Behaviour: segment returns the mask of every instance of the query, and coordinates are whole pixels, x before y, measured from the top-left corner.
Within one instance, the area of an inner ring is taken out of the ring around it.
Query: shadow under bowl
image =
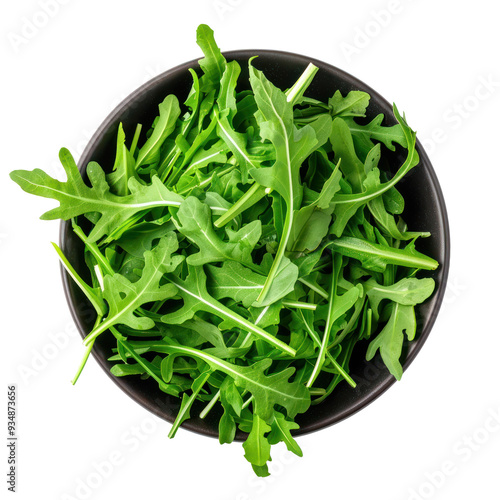
[[[406,206],[403,216],[411,231],[431,231],[431,237],[419,241],[418,249],[439,261],[440,265],[436,271],[424,273],[436,281],[436,289],[431,298],[417,307],[417,335],[414,341],[405,343],[403,369],[407,369],[424,344],[436,319],[444,295],[448,273],[450,240],[445,202],[435,173],[423,148],[417,140],[417,150],[420,156],[420,165],[413,169],[397,186],[404,197]],[[79,168],[85,178],[85,167],[92,159],[104,167],[113,165],[118,125],[122,122],[127,137],[132,137],[137,123],[142,123],[146,131],[158,113],[158,105],[166,95],[174,93],[183,103],[193,82],[188,68],[199,70],[196,59],[169,70],[146,83],[130,95],[107,117],[89,142],[79,162]],[[255,55],[260,56],[252,63],[259,69],[278,87],[284,89],[292,85],[311,61],[319,69],[306,95],[325,101],[338,89],[344,95],[352,90],[361,90],[369,93],[371,97],[367,120],[381,113],[385,115],[384,125],[396,124],[391,105],[373,89],[344,71],[323,62],[301,55],[278,51],[244,50],[223,53],[227,59],[238,61],[242,67],[238,89],[248,88],[248,59]],[[356,346],[350,363],[350,374],[358,384],[356,390],[342,382],[328,399],[295,418],[300,427],[294,434],[299,435],[322,429],[347,418],[368,405],[388,389],[396,380],[388,372],[378,354],[370,363],[365,360],[366,344]],[[153,379],[142,380],[137,376],[118,378],[110,374],[112,363],[106,360],[111,354],[114,338],[111,334],[106,333],[97,338],[92,352],[95,359],[116,385],[142,406],[163,419],[173,423],[180,406],[180,399],[162,393]],[[82,337],[92,330],[96,312],[64,269],[61,278],[72,315]],[[83,244],[72,231],[70,222],[62,221],[60,238],[62,250],[80,275],[89,277],[83,257]],[[217,437],[219,413],[213,411],[204,419],[195,416],[182,424],[183,428],[208,436]],[[405,161],[405,151],[397,151],[389,154],[390,168],[394,170]],[[194,406],[192,414],[197,415],[202,406]],[[246,435],[239,431],[235,439],[242,440]]]

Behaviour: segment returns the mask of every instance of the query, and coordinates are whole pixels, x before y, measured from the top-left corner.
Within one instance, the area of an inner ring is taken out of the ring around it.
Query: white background
[[[122,499],[149,498],[224,499],[327,498],[389,500],[500,498],[500,439],[498,245],[500,75],[498,13],[492,0],[477,0],[472,3],[423,0],[359,0],[355,2],[239,0],[169,2],[157,0],[48,0],[50,16],[43,14],[43,0],[1,2],[1,145],[0,219],[2,278],[2,426],[6,425],[6,385],[18,384],[19,470],[17,499]],[[83,352],[63,296],[58,261],[49,241],[58,241],[58,222],[39,221],[37,216],[55,205],[52,201],[28,196],[6,177],[11,169],[39,167],[60,176],[56,158],[60,146],[67,146],[77,157],[96,128],[119,101],[152,76],[201,54],[195,43],[195,28],[202,22],[211,25],[223,50],[250,48],[278,49],[306,54],[347,70],[396,103],[425,144],[444,191],[450,217],[452,240],[452,263],[446,300],[432,334],[401,382],[360,413],[331,428],[299,439],[305,458],[294,458],[278,446],[274,457],[272,478],[255,480],[239,444],[220,446],[217,441],[180,430],[173,441],[166,438],[171,425],[150,415],[118,390],[91,358],[77,386],[69,384]],[[1,446],[0,463],[6,464],[7,448]],[[115,461],[111,471],[101,463]]]

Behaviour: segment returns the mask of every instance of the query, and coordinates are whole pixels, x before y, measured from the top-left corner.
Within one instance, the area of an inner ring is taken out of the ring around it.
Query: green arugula
[[[201,202],[196,197],[188,197],[181,205],[174,221],[179,232],[185,236],[199,248],[199,252],[188,256],[187,263],[193,266],[200,266],[208,263],[221,262],[229,260],[234,260],[250,267],[255,267],[252,261],[251,253],[261,237],[261,221],[254,221],[245,226],[235,233],[230,235],[227,242],[221,239],[215,231],[212,222],[212,212],[209,206]]]
[[[160,148],[165,141],[175,129],[176,122],[180,114],[179,102],[175,96],[169,94],[159,106],[159,117],[151,135],[138,153],[136,168],[146,165],[157,163],[160,153]]]
[[[252,465],[255,471],[255,467],[259,471],[258,475],[263,476],[269,475],[266,464],[270,459],[271,445],[264,435],[270,431],[271,431],[271,427],[256,413],[253,414],[253,422],[251,430],[247,439],[243,445],[245,452],[245,457]],[[259,468],[265,467],[264,472]]]
[[[120,274],[108,275],[104,276],[103,291],[103,297],[109,305],[109,311],[107,317],[95,328],[88,334],[84,341],[86,345],[95,340],[96,337],[116,324],[123,324],[138,330],[147,330],[154,327],[155,323],[151,318],[134,314],[137,308],[145,303],[164,300],[177,295],[177,289],[173,284],[159,285],[159,281],[165,273],[174,271],[185,258],[179,255],[172,255],[178,249],[177,238],[173,232],[161,239],[159,244],[151,251],[144,253],[145,265],[140,279],[133,284]]]
[[[152,176],[151,185],[142,185],[133,178],[129,180],[129,187],[131,194],[127,196],[118,196],[111,193],[102,168],[95,162],[90,162],[86,170],[93,187],[88,187],[84,182],[74,160],[69,151],[63,148],[60,153],[60,159],[68,178],[67,182],[60,182],[39,169],[31,171],[17,170],[10,174],[11,178],[21,186],[28,193],[55,199],[60,202],[60,206],[47,212],[40,217],[45,220],[51,220],[59,218],[66,220],[85,214],[97,213],[101,215],[97,221],[89,236],[90,241],[96,241],[127,220],[137,213],[152,209],[156,207],[179,206],[183,198],[167,189],[156,176]]]
[[[201,266],[193,267],[189,266],[189,274],[185,281],[180,280],[177,276],[171,275],[166,276],[169,281],[176,286],[177,293],[182,297],[184,303],[181,309],[176,311],[162,316],[161,321],[168,324],[181,324],[193,317],[196,312],[201,311],[205,311],[215,314],[232,326],[242,329],[261,338],[273,346],[292,356],[296,355],[294,350],[288,344],[276,338],[261,328],[253,324],[243,317],[216,300],[208,293],[206,286],[206,276]]]
[[[264,307],[272,304],[292,293],[298,276],[298,268],[285,257],[284,263],[273,281],[268,295],[262,303],[256,301],[265,283],[266,279],[263,273],[259,274],[236,262],[229,260],[225,261],[221,267],[209,266],[209,275],[211,279],[209,286],[210,292],[214,298],[218,299],[229,298],[242,303],[244,307]]]
[[[243,452],[257,476],[267,476],[272,447],[282,441],[290,452],[303,456],[295,437],[299,427],[296,417],[335,395],[338,384],[356,385],[348,365],[367,339],[366,360],[379,354],[393,377],[402,378],[405,337],[409,343],[417,336],[417,308],[435,291],[432,273],[440,263],[420,251],[420,240],[430,233],[409,230],[404,221],[405,201],[395,185],[419,163],[415,133],[394,105],[394,119],[372,111],[369,94],[355,89],[344,95],[334,87],[326,100],[317,100],[310,85],[319,69],[310,63],[286,91],[278,88],[258,69],[259,59],[248,61],[249,79],[243,82],[240,62],[225,60],[208,25],[199,25],[195,39],[205,55],[186,77],[192,84],[184,102],[168,94],[158,106],[158,116],[141,136],[141,124],[118,124],[116,141],[102,166],[90,161],[79,170],[69,151],[61,148],[60,159],[68,178],[62,182],[39,170],[15,170],[9,175],[25,192],[56,200],[60,205],[42,215],[42,219],[71,220],[70,229],[83,249],[78,257],[89,271],[79,277],[76,265],[54,244],[60,263],[95,311],[94,326],[84,339],[85,351],[73,383],[77,380],[95,344],[107,348],[113,376],[152,380],[161,391],[179,400],[179,409],[168,437],[173,437],[189,417],[218,417],[219,443],[232,443],[239,432],[246,433]],[[407,153],[403,164],[396,166],[388,150]],[[131,141],[124,135],[136,127]]]
[[[283,198],[287,206],[286,215],[278,249],[267,279],[258,300],[263,300],[269,291],[271,284],[281,265],[292,229],[293,223],[294,211],[300,207],[302,196],[299,171],[303,161],[316,149],[322,145],[318,139],[314,130],[309,124],[299,129],[293,124],[293,106],[288,102],[285,94],[277,88],[259,71],[250,64],[250,81],[260,113],[258,117],[262,137],[272,142],[276,150],[276,160],[273,166],[257,169],[253,169],[249,172],[259,184],[277,191]],[[329,118],[321,117],[322,125],[330,122]]]
[[[416,322],[414,308],[408,305],[402,305],[398,303],[391,303],[391,314],[389,320],[382,330],[368,347],[366,355],[366,360],[371,360],[379,348],[383,361],[391,373],[396,379],[400,380],[402,376],[403,370],[399,360],[401,354],[405,332],[410,342],[414,338],[416,330]]]
[[[125,196],[129,194],[128,181],[131,177],[135,177],[136,163],[133,155],[127,148],[125,144],[125,134],[122,123],[120,123],[117,138],[117,144],[115,161],[112,172],[106,177],[111,191],[120,196]],[[138,129],[140,133],[140,128],[138,125]]]
[[[282,371],[269,376],[264,374],[273,362],[269,359],[264,359],[250,366],[240,366],[232,364],[201,351],[188,347],[171,345],[166,347],[166,351],[170,353],[192,356],[200,359],[210,365],[211,369],[221,371],[233,378],[237,386],[251,393],[255,401],[255,412],[265,421],[271,420],[274,406],[279,404],[286,409],[288,415],[292,418],[298,414],[306,411],[310,403],[310,393],[302,384],[287,381],[295,371],[291,366]]]

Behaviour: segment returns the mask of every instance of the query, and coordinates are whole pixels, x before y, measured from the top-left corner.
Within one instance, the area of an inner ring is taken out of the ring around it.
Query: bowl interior
[[[431,298],[417,308],[417,336],[415,341],[404,345],[404,370],[412,362],[429,334],[443,299],[449,264],[449,233],[445,204],[435,173],[421,145],[416,143],[421,162],[397,186],[405,197],[406,207],[403,217],[412,231],[424,230],[432,232],[432,236],[418,242],[418,248],[438,261],[440,265],[438,269],[426,274],[436,280],[436,290]],[[142,86],[121,103],[106,119],[90,141],[81,158],[79,168],[83,173],[89,160],[97,161],[105,169],[113,165],[118,124],[122,121],[127,137],[131,137],[138,122],[148,129],[158,113],[158,105],[167,94],[174,93],[183,103],[193,82],[187,68],[199,69],[195,60],[165,72]],[[228,60],[236,60],[243,66],[238,88],[249,88],[247,62],[254,54],[259,56],[252,64],[262,70],[273,83],[283,89],[291,87],[310,61],[320,68],[306,95],[326,101],[338,88],[344,95],[351,90],[363,90],[371,95],[368,119],[384,112],[386,126],[396,123],[390,104],[370,87],[348,74],[328,64],[304,56],[283,52],[251,50],[224,53]],[[370,363],[365,360],[366,345],[356,345],[349,370],[357,385],[356,390],[342,382],[330,397],[322,403],[296,418],[300,426],[297,435],[308,433],[335,423],[351,415],[373,401],[395,382],[378,355]],[[115,383],[134,400],[161,418],[173,422],[179,408],[180,400],[161,392],[154,381],[133,377],[117,378],[108,373],[112,364],[108,362],[114,338],[105,333],[95,342],[93,356]],[[80,290],[63,269],[63,282],[70,309],[81,335],[85,336],[92,328],[95,312]],[[88,276],[83,257],[83,246],[78,238],[72,233],[70,224],[64,221],[61,226],[61,248],[81,276]],[[217,437],[218,413],[213,411],[204,420],[194,417],[184,423],[182,427],[206,435]],[[390,168],[395,169],[405,160],[404,150],[389,154]],[[244,433],[237,433],[237,440],[244,438]],[[192,414],[200,413],[195,405]]]

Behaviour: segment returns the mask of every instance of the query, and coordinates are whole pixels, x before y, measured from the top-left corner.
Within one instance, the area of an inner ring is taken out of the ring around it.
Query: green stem
[[[311,396],[321,396],[325,394],[326,390],[323,388],[310,388],[309,391]]]
[[[305,70],[299,78],[291,88],[284,93],[287,95],[287,101],[294,105],[299,102],[303,95],[305,91],[309,86],[313,79],[319,68],[311,63],[309,63]]]
[[[74,377],[71,381],[72,384],[75,385],[80,376],[87,361],[94,344],[94,342],[92,342],[86,348],[84,356]],[[94,327],[100,322],[101,318],[102,317],[98,316],[95,322]]]
[[[116,273],[107,259],[103,255],[99,249],[96,243],[92,243],[88,241],[88,238],[80,227],[75,223],[73,218],[72,225],[75,235],[76,233],[85,245],[87,249],[91,252],[100,266],[105,270],[107,274],[112,275]]]
[[[95,341],[95,340],[98,336],[109,328],[111,328],[114,323],[113,324],[114,317],[110,318],[106,319],[108,320],[102,322],[98,327],[92,330],[83,340],[84,345],[86,346]]]
[[[299,278],[298,280],[307,286],[313,291],[324,298],[327,299],[329,298],[328,292],[325,291],[321,286],[314,283],[310,281],[305,278]]]
[[[142,124],[137,124],[135,132],[133,138],[130,150],[131,155],[133,156],[135,152],[138,142],[139,138],[142,128]]]
[[[329,298],[330,303],[329,305],[327,318],[323,336],[320,346],[320,350],[310,377],[306,385],[306,387],[310,388],[316,379],[320,372],[327,352],[327,347],[331,329],[332,327],[332,317],[333,303],[335,295],[337,283],[337,277],[336,275],[337,271],[334,258],[333,262],[331,278],[331,284]]]
[[[97,296],[94,289],[92,288],[86,283],[83,280],[77,273],[73,267],[69,262],[61,250],[56,243],[52,242],[52,244],[57,253],[61,263],[68,273],[72,278],[88,299],[94,307],[99,315],[103,316],[105,312],[105,307],[104,303],[101,298]]]
[[[283,300],[282,302],[283,306],[291,308],[300,309],[312,310],[316,310],[317,306],[317,304],[298,301],[287,300]]]
[[[74,377],[71,381],[72,385],[75,385],[81,374],[84,367],[85,366],[90,354],[94,344],[94,342],[92,342],[86,347],[84,356],[82,361]]]
[[[311,404],[316,405],[320,403],[326,399],[330,395],[341,380],[342,380],[340,375],[336,375],[332,380],[326,390],[325,394],[314,400]],[[357,343],[354,341],[349,344],[346,348],[342,350],[341,355],[343,355],[342,365],[345,365],[350,359],[354,345]]]
[[[206,416],[211,410],[218,400],[220,396],[220,388],[210,401],[202,411],[200,412],[199,417],[203,420]]]
[[[328,267],[329,263],[323,263],[325,264],[321,264],[313,268],[312,272],[316,272],[321,270],[327,267]]]
[[[242,405],[242,409],[246,408],[253,400],[254,398],[252,394]]]
[[[153,306],[151,307],[150,312],[154,313],[158,313],[158,312],[168,299],[166,299],[164,300],[155,302]]]
[[[267,295],[272,285],[272,283],[278,271],[285,253],[292,227],[293,221],[293,213],[294,211],[292,206],[288,206],[288,207],[284,223],[283,231],[277,251],[267,278],[261,291],[257,299],[257,302],[262,302]]]

